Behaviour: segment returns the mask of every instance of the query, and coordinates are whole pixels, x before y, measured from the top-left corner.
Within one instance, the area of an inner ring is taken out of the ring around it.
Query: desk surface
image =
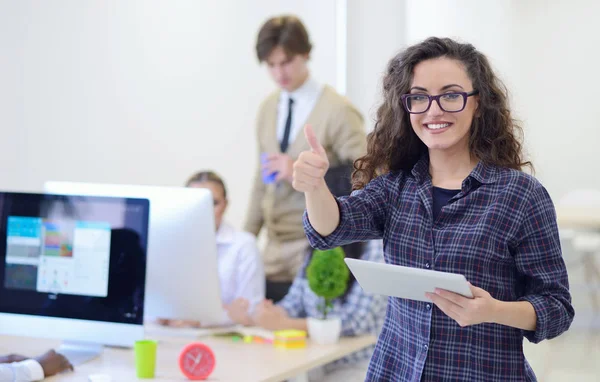
[[[159,340],[155,381],[188,381],[178,369],[178,355],[185,344],[195,341],[203,342],[213,349],[216,359],[216,368],[208,381],[236,382],[245,381],[278,382],[298,375],[311,369],[341,358],[375,343],[376,337],[366,336],[351,338],[342,338],[338,344],[325,346],[312,344],[308,340],[306,349],[283,350],[277,349],[268,344],[233,342],[230,338],[208,337],[195,338],[173,337],[156,337]],[[134,354],[133,349],[106,348],[102,356],[81,365],[72,373],[67,373],[47,379],[47,381],[87,381],[88,375],[97,373],[110,374],[113,382],[138,381],[135,377]],[[0,336],[0,354],[17,353],[29,356],[35,356],[60,345],[60,341],[54,340],[7,336]],[[147,379],[139,379],[139,381],[150,381]]]

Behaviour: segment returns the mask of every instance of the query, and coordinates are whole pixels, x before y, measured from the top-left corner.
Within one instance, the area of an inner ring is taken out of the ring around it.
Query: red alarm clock
[[[187,345],[180,354],[179,359],[179,365],[182,372],[189,380],[203,380],[209,377],[215,367],[216,360],[213,352],[208,346],[202,343],[196,342]]]

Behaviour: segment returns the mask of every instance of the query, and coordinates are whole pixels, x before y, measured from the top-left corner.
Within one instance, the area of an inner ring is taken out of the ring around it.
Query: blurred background
[[[561,338],[538,345],[525,344],[527,354],[541,381],[600,380],[600,298],[596,295],[600,288],[600,196],[600,165],[596,157],[600,136],[600,119],[598,66],[600,39],[600,3],[592,0],[326,0],[255,0],[100,1],[60,0],[50,1],[0,0],[0,189],[40,191],[45,180],[62,180],[179,186],[196,170],[211,168],[222,174],[228,183],[232,201],[227,220],[241,228],[257,159],[254,121],[260,101],[275,88],[265,68],[259,65],[254,52],[256,31],[268,17],[284,13],[298,14],[309,30],[314,47],[311,57],[311,75],[346,95],[365,116],[370,131],[379,99],[381,75],[389,59],[404,47],[432,35],[452,37],[473,44],[488,56],[510,91],[513,110],[524,126],[526,149],[539,177],[556,203],[559,212],[565,259],[568,263],[576,314],[573,330]]]

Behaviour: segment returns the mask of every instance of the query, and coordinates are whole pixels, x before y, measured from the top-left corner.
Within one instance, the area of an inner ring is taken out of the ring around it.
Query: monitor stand
[[[101,355],[103,351],[103,345],[92,343],[79,342],[71,341],[64,341],[56,351],[56,352],[61,354],[65,356],[70,362],[73,366],[77,366],[82,364],[95,358]]]

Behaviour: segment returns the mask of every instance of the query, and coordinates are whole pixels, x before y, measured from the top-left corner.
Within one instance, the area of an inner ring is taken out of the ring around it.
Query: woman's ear
[[[475,110],[474,117],[477,118],[481,117],[481,113],[480,102],[479,94],[474,97],[475,105]]]

